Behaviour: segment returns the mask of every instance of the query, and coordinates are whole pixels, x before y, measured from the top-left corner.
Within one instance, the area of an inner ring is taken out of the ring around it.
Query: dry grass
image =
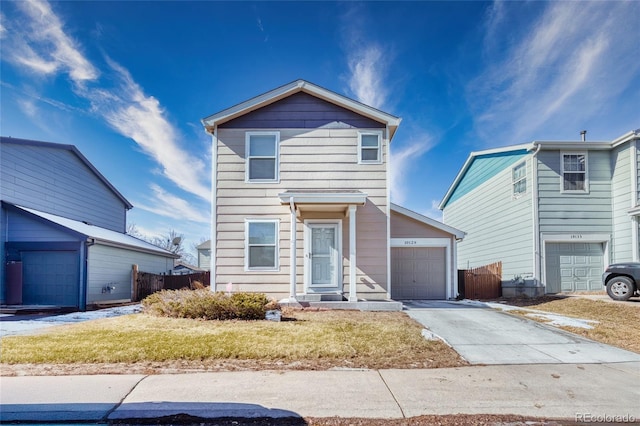
[[[240,365],[243,370],[254,367],[322,369],[337,367],[360,368],[426,368],[459,366],[465,364],[456,353],[443,343],[427,341],[421,335],[422,327],[401,312],[318,311],[289,311],[284,322],[254,321],[207,321],[157,317],[141,314],[99,320],[59,327],[45,333],[31,336],[12,336],[3,338],[0,360],[3,364],[3,373],[12,365],[88,365],[119,366],[122,371],[131,372],[134,365],[159,366],[182,366],[207,370],[233,369],[233,365]]]
[[[539,298],[519,299],[509,299],[506,303],[563,315],[571,317],[599,321],[592,329],[587,329],[572,327],[560,327],[566,330],[593,340],[615,346],[638,353],[640,353],[640,308],[631,305],[574,297],[561,298],[547,296]],[[519,315],[526,315],[525,311],[519,311]]]

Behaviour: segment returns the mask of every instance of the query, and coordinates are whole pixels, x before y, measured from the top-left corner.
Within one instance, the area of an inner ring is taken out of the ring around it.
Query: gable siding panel
[[[451,238],[451,234],[424,224],[402,214],[392,211],[391,214],[391,238]]]
[[[527,157],[527,193],[515,200],[512,195],[512,166],[520,161],[515,161],[498,173],[444,208],[444,223],[466,232],[465,239],[457,244],[459,270],[486,265],[499,261],[503,262],[503,280],[507,280],[516,275],[533,274],[532,198],[531,193],[531,157]]]
[[[231,129],[277,129],[337,127],[368,128],[384,128],[383,124],[362,116],[354,112],[318,98],[302,92],[299,92],[246,114],[221,125],[220,128]]]
[[[123,233],[126,226],[126,209],[121,200],[70,151],[62,149],[6,143],[1,143],[2,154],[0,159],[2,184],[0,196],[4,201],[58,215],[80,221],[86,221],[95,225]]]

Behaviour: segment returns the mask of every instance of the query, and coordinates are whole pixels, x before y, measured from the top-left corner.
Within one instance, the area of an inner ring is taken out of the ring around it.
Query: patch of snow
[[[489,307],[507,312],[512,311],[522,311],[526,312],[526,316],[542,319],[543,320],[550,325],[555,326],[565,326],[588,329],[593,329],[592,324],[598,324],[598,321],[570,317],[523,307],[514,306],[501,303],[488,302],[486,303]]]
[[[43,329],[53,326],[76,323],[87,321],[133,314],[141,312],[141,304],[134,304],[136,305],[121,306],[85,312],[77,312],[59,315],[25,316],[25,319],[19,319],[20,315],[3,315],[0,324],[0,337],[13,335],[28,334],[40,331]]]
[[[566,326],[587,329],[593,329],[593,326],[590,324],[598,324],[598,321],[575,318],[568,317],[560,315],[548,313],[527,313],[526,316],[542,319],[547,323],[554,326]]]

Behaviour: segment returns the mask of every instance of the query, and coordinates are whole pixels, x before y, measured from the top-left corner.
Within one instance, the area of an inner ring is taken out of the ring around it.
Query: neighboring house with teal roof
[[[461,270],[501,261],[503,265],[503,294],[511,295],[525,292],[529,295],[560,292],[602,290],[601,275],[606,265],[617,262],[639,260],[639,183],[640,155],[638,151],[640,130],[635,130],[612,141],[593,142],[581,141],[541,141],[471,153],[441,202],[444,223],[466,232],[467,236],[458,245],[458,266]]]

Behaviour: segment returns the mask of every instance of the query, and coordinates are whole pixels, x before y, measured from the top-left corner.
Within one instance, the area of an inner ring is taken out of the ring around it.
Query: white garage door
[[[446,248],[434,247],[423,248],[393,247],[391,251],[391,280],[392,288],[391,295],[392,299],[446,299]]]
[[[603,244],[599,243],[547,243],[545,252],[546,272],[546,293],[602,290],[601,277],[604,266]]]

